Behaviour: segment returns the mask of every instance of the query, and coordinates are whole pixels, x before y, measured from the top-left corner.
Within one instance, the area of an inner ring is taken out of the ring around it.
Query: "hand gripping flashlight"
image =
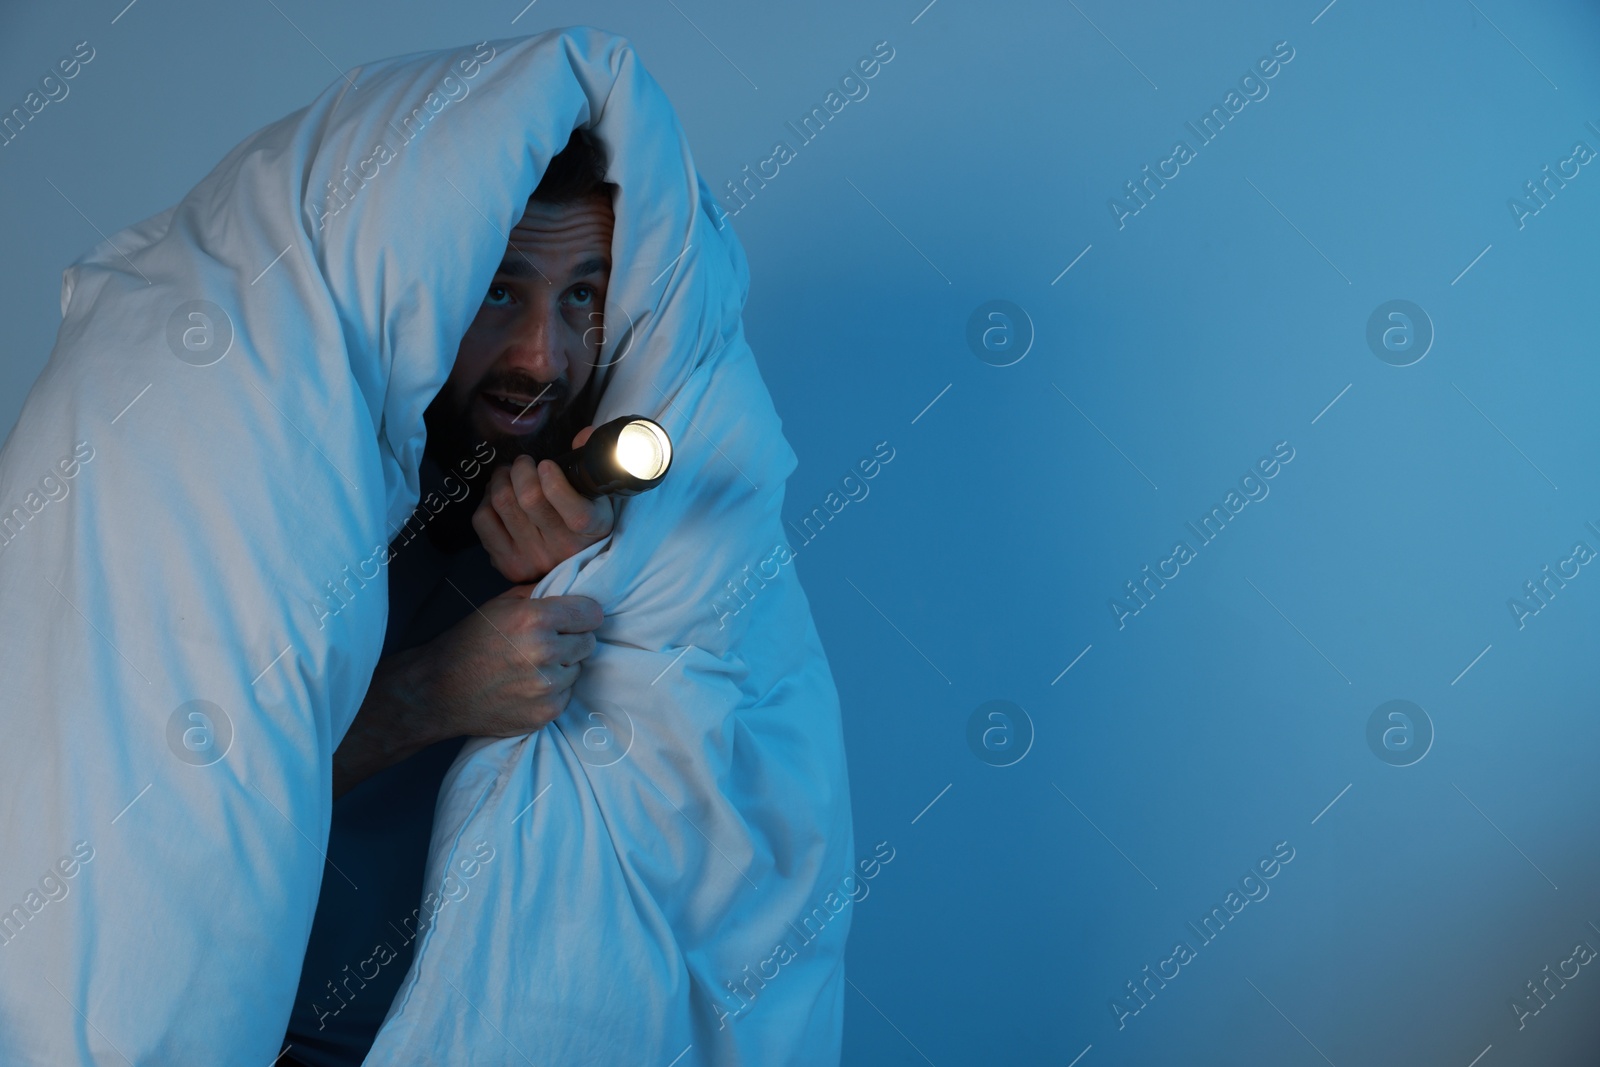
[[[665,430],[653,420],[639,416],[624,416],[596,428],[582,447],[573,450],[555,460],[573,487],[590,500],[602,495],[630,496],[653,488],[662,481],[671,463],[673,446]]]

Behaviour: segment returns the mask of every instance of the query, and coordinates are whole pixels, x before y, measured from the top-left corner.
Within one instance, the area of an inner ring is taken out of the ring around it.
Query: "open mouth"
[[[489,392],[479,393],[479,399],[490,420],[504,432],[520,435],[534,431],[540,426],[551,403],[549,398]]]

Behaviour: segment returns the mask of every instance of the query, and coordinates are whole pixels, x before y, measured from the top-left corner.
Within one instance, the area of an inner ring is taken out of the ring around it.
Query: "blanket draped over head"
[[[819,1064],[838,1060],[849,910],[839,905],[854,853],[837,693],[805,597],[792,573],[754,579],[750,569],[782,542],[782,489],[796,462],[741,328],[749,275],[743,251],[696,171],[676,113],[625,38],[582,27],[378,62],[348,71],[308,106],[248,137],[176,206],[114,235],[64,272],[59,339],[0,457],[0,707],[0,1064],[269,1064],[279,1052],[317,902],[331,813],[331,755],[361,704],[383,645],[388,605],[384,547],[418,503],[425,408],[441,387],[531,191],[574,127],[591,126],[606,147],[617,193],[597,423],[630,413],[657,418],[677,445],[665,483],[622,504],[611,536],[556,567],[535,592],[593,597],[606,617],[562,718],[529,736],[468,741],[438,796],[414,957],[366,1063]],[[734,615],[711,606],[737,577],[744,607]]]

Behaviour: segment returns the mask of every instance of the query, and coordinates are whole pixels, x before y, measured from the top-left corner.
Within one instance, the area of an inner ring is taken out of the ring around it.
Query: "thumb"
[[[592,425],[583,428],[574,437],[572,446],[574,449],[582,447],[593,433],[596,427]]]

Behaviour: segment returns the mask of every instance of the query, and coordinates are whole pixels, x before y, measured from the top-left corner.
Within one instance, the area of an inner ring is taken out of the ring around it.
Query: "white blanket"
[[[589,595],[607,616],[563,718],[526,738],[468,741],[440,790],[428,865],[430,922],[367,1063],[668,1064],[821,1064],[838,1060],[853,847],[837,691],[792,566],[764,584],[746,571],[784,541],[779,512],[794,457],[742,332],[747,262],[696,172],[676,114],[625,39],[583,27],[368,64],[335,81],[310,105],[249,137],[175,207],[112,236],[64,273],[59,341],[0,457],[0,724],[0,1064],[268,1065],[278,1054],[314,912],[331,811],[330,758],[360,703],[380,653],[387,613],[383,547],[417,503],[425,407],[440,388],[530,191],[573,127],[592,124],[609,151],[618,194],[599,421],[634,412],[662,421],[677,444],[664,485],[623,504],[614,534],[548,574],[536,593]],[[737,577],[749,605],[731,618],[712,605]]]

